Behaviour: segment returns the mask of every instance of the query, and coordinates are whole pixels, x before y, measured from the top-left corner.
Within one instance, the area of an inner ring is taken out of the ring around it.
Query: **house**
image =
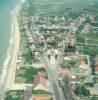
[[[83,77],[87,75],[85,70],[80,68],[74,67],[72,68],[71,69],[72,76],[73,75],[76,77]]]
[[[79,59],[79,63],[78,67],[83,69],[87,69],[88,67],[85,61],[81,59],[80,61]]]
[[[50,42],[55,39],[54,38],[53,36],[49,36],[48,38],[47,36],[47,42]]]
[[[95,73],[98,74],[98,66],[96,66],[95,69]]]
[[[97,55],[94,60],[95,61],[95,65],[98,65],[98,55]]]
[[[30,21],[29,19],[31,18],[27,17],[23,17],[23,21],[25,25],[26,24]]]
[[[54,100],[52,96],[50,95],[51,96],[46,95],[42,95],[38,96],[39,95],[34,95],[33,99],[36,100]]]
[[[93,88],[90,88],[89,91],[91,95],[95,95],[96,94],[96,90],[93,86]]]
[[[64,45],[65,41],[63,40],[61,40],[58,44],[58,46],[60,46]]]
[[[98,86],[94,86],[96,87],[89,88],[89,91],[91,95],[97,95],[98,97]]]
[[[37,51],[36,50],[35,55],[36,60],[40,60],[41,58],[41,53]]]
[[[75,42],[75,37],[74,36],[70,36],[68,39],[68,43],[70,46],[74,46],[76,41]]]
[[[33,100],[55,100],[53,99],[53,95],[51,95],[50,89],[50,85],[48,80],[47,77],[47,73],[45,71],[42,71],[38,72],[38,73],[35,77],[34,87],[33,90],[35,91],[39,91],[39,92],[33,93]],[[44,92],[40,94],[40,90],[41,91],[42,91]],[[45,95],[45,93],[46,93],[46,94]]]
[[[47,73],[43,71],[40,72],[39,71],[35,78],[34,86],[34,90],[42,90],[49,91],[49,82],[47,78]]]
[[[70,78],[68,79],[72,78],[72,74],[70,70],[61,68],[62,69],[59,69],[58,73],[60,76]]]
[[[92,77],[87,77],[84,79],[84,83],[94,83],[94,81]]]

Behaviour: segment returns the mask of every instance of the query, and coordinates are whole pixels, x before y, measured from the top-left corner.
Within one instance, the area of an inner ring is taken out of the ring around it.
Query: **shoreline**
[[[5,60],[3,64],[2,72],[0,78],[1,82],[0,86],[1,84],[0,89],[1,90],[2,90],[3,87],[5,83],[4,81],[5,81],[7,74],[6,76],[8,69],[8,68],[11,58],[11,53],[13,49],[14,39],[14,26],[13,28],[14,24],[14,17],[15,16],[11,15],[12,19],[11,26],[11,31],[10,35],[9,46],[7,51]],[[1,91],[0,91],[1,94],[2,91]]]
[[[12,12],[12,20],[11,29],[11,33],[10,37],[11,35],[9,42],[9,46],[7,51],[5,60],[3,64],[2,72],[0,78],[0,98],[3,98],[4,92],[12,87],[14,80],[16,68],[16,62],[19,50],[20,40],[20,36],[19,27],[17,19],[17,15],[18,15],[21,9],[22,5],[25,1],[26,0],[21,0],[23,1],[19,1],[19,2],[16,6],[14,10]]]

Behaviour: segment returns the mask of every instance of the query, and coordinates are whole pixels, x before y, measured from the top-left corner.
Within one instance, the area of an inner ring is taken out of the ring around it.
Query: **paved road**
[[[49,79],[51,83],[53,90],[56,100],[65,100],[63,94],[62,96],[62,92],[59,86],[59,84],[57,80],[57,76],[56,73],[50,68],[52,67],[47,57],[47,56],[44,55],[44,56],[43,60],[46,67],[45,67],[48,74]]]

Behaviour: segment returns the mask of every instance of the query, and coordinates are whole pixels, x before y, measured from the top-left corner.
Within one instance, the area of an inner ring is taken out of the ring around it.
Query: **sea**
[[[0,72],[1,72],[3,67],[4,61],[6,58],[7,53],[8,49],[10,42],[9,44],[10,40],[9,42],[11,34],[11,29],[12,19],[11,21],[12,17],[12,12],[16,5],[19,1],[20,0],[0,0]]]
[[[16,5],[19,1],[20,0],[0,0],[0,72],[1,72],[3,67],[4,61],[6,58],[9,45],[9,42],[11,34],[11,29],[12,19],[11,21],[12,17],[12,13],[11,13],[15,7]]]
[[[7,65],[10,57],[10,53],[12,41],[12,25],[13,25],[12,23],[13,19],[12,21],[13,17],[13,12],[17,4],[19,4],[20,0],[0,0],[0,90],[1,92],[1,88],[4,83],[5,76],[7,71],[8,66]]]

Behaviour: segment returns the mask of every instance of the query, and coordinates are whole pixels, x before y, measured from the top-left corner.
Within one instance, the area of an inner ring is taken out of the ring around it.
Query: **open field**
[[[32,15],[36,14],[34,15],[39,14],[55,14],[53,13],[57,14],[55,13],[59,14],[63,14],[65,9],[67,8],[82,9],[86,9],[92,11],[98,11],[98,6],[97,8],[98,1],[96,0],[32,0],[34,1],[30,0],[29,1],[28,5],[29,7],[28,9],[27,6],[24,5],[25,10],[24,8],[23,11],[24,15]]]

